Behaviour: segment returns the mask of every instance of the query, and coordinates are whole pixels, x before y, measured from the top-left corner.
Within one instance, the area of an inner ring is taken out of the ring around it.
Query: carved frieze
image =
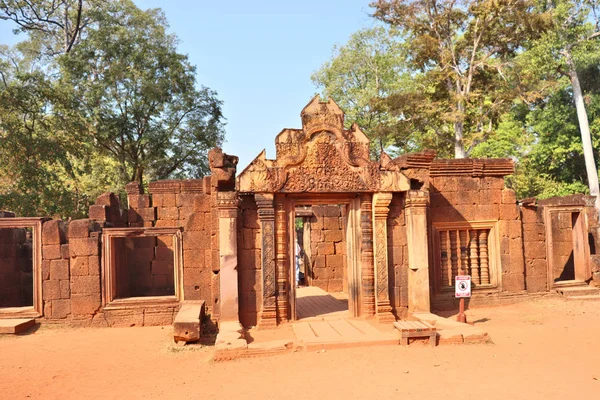
[[[386,168],[379,162],[371,161],[369,157],[370,141],[355,123],[348,131],[343,128],[343,113],[333,101],[321,102],[316,96],[304,109],[301,114],[303,129],[284,129],[277,137],[275,141],[277,156],[275,160],[267,160],[264,149],[237,178],[238,191],[252,193],[309,193],[328,192],[332,193],[355,192],[387,192],[404,191],[410,188],[409,179],[397,168]]]

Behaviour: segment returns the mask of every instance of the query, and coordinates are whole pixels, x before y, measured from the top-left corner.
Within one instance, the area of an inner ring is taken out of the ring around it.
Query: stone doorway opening
[[[33,234],[31,226],[22,228],[0,228],[0,308],[14,308],[33,307],[34,302],[33,297],[34,282],[33,269]]]
[[[351,210],[351,203],[347,200],[343,202],[317,202],[307,201],[294,203],[292,208],[293,228],[290,236],[291,250],[291,277],[292,289],[290,294],[291,314],[294,320],[310,318],[342,318],[358,315],[358,295],[354,282],[360,282],[357,275],[358,271],[356,263],[357,255],[355,249],[357,230],[356,215]]]
[[[576,285],[583,284],[590,274],[589,256],[590,252],[587,235],[587,224],[582,210],[569,208],[565,209],[558,208],[548,210],[546,227],[548,240],[548,272],[549,287]]]
[[[41,277],[42,247],[41,240],[42,220],[37,218],[9,218],[0,220],[0,317],[36,317],[42,315],[42,281]],[[52,265],[49,261],[49,272],[52,273]],[[56,249],[60,254],[60,245]]]

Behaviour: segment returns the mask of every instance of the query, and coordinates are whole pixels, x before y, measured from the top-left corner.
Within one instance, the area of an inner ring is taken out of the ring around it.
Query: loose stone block
[[[201,331],[201,322],[204,315],[205,303],[203,301],[196,303],[186,303],[182,304],[173,324],[174,340],[176,342],[192,342],[200,339]]]
[[[35,325],[35,318],[21,318],[19,319],[0,319],[0,334],[18,334],[26,331]]]

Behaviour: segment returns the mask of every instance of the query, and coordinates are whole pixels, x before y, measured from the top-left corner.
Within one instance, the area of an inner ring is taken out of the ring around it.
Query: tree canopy
[[[12,209],[21,215],[84,215],[90,202],[103,191],[122,191],[125,184],[133,180],[143,183],[155,179],[204,176],[208,170],[206,154],[209,149],[222,143],[224,136],[224,119],[216,92],[197,83],[195,67],[177,49],[177,38],[167,32],[168,25],[163,13],[159,9],[141,10],[131,1],[71,1],[29,1],[11,0],[0,3],[0,18],[14,21],[18,32],[26,33],[26,39],[10,49],[5,46],[0,49],[0,136],[6,144],[0,151],[0,207]]]
[[[599,92],[600,39],[599,2],[595,0],[379,0],[371,2],[374,18],[384,24],[372,30],[380,33],[369,37],[369,48],[385,50],[385,59],[397,61],[393,70],[400,73],[386,75],[386,90],[378,93],[372,90],[374,75],[363,75],[362,59],[373,63],[355,43],[365,31],[356,32],[346,44],[335,48],[331,59],[313,75],[313,81],[325,96],[332,96],[338,103],[370,113],[384,112],[386,120],[371,127],[356,113],[357,122],[373,140],[379,140],[382,130],[387,132],[386,143],[401,144],[396,148],[401,152],[433,147],[441,157],[512,157],[517,163],[517,173],[508,180],[520,197],[537,196],[546,197],[590,190],[593,195],[597,168],[593,160],[600,142],[600,117],[597,112]],[[585,127],[589,122],[589,139],[586,144]],[[356,84],[356,76],[365,78]],[[395,47],[387,46],[391,39]],[[350,102],[360,98],[360,104]]]

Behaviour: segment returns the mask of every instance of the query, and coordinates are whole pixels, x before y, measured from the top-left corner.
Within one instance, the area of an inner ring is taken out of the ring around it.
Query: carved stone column
[[[237,192],[217,192],[217,202],[219,222],[219,235],[220,291],[220,322],[229,321],[239,322],[238,284],[237,259],[237,227],[238,205],[239,200]]]
[[[275,253],[275,214],[273,202],[274,194],[255,194],[255,198],[258,209],[258,213],[261,229],[261,260],[262,282],[262,309],[259,316],[258,324],[259,328],[274,328],[277,324],[277,304],[276,289],[277,285],[276,276]]]
[[[395,318],[392,312],[389,296],[388,257],[387,228],[387,217],[389,210],[389,205],[392,199],[393,193],[376,193],[373,198],[374,234],[373,233],[374,245],[375,276],[376,286],[376,314],[379,321],[384,322],[394,321]]]
[[[362,285],[362,300],[363,306],[362,310],[364,316],[371,316],[375,315],[375,289],[373,247],[372,205],[371,194],[361,194],[361,211],[360,215],[361,219],[361,243],[360,247],[361,255]]]
[[[427,207],[429,196],[429,192],[420,190],[409,190],[406,195],[405,210],[406,214],[407,242],[409,267],[408,274],[408,312],[430,312],[429,264],[427,230]]]
[[[287,219],[285,203],[285,196],[276,196],[275,201],[276,257],[276,269],[277,289],[276,293],[277,301],[277,313],[279,322],[288,321],[288,308],[289,304],[288,297],[288,265],[287,252],[288,246],[287,223]]]

